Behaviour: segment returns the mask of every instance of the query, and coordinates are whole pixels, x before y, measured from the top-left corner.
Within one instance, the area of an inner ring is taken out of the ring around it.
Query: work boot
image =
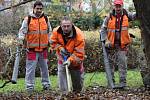
[[[118,87],[121,89],[125,89],[126,87],[126,78],[122,77],[120,77],[120,83]]]
[[[145,89],[149,91],[150,91],[150,86],[149,85],[145,85]]]
[[[116,85],[115,86],[113,89],[117,89],[124,90],[126,88],[124,86]]]
[[[43,86],[43,90],[47,90],[46,91],[50,90],[50,87],[48,86]]]
[[[126,84],[125,83],[121,83],[118,85],[118,89],[120,89],[124,90],[126,88]]]
[[[33,93],[33,89],[27,89],[27,93],[30,97]]]

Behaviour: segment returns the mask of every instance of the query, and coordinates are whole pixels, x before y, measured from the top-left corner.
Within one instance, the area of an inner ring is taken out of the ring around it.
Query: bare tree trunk
[[[148,64],[144,64],[147,66],[142,66],[141,70],[141,74],[143,78],[143,82],[145,86],[150,87],[150,12],[149,14],[150,10],[150,1],[148,0],[133,0],[137,13],[139,19],[141,23],[141,29],[144,48],[145,55],[147,63]]]

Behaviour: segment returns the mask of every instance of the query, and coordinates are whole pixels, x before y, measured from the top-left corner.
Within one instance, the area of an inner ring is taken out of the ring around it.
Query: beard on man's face
[[[39,17],[42,13],[43,12],[36,12],[35,15]]]

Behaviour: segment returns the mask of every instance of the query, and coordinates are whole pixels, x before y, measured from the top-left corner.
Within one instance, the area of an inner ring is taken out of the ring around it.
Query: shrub
[[[92,16],[94,15],[90,16],[74,16],[72,17],[73,21],[74,24],[82,30],[84,30],[84,31],[96,29],[100,27],[102,23],[102,19],[98,16]],[[52,26],[52,28],[54,28],[59,25],[59,22],[60,18],[58,17],[54,17],[56,18],[50,18],[50,22]]]

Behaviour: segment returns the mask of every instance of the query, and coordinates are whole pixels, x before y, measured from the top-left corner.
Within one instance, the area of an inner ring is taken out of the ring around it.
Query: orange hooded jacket
[[[66,49],[71,55],[68,59],[71,61],[71,67],[72,65],[74,69],[80,69],[81,66],[80,66],[82,63],[84,59],[85,52],[84,49],[85,43],[85,39],[82,31],[78,28],[74,26],[72,27],[73,35],[71,38],[70,37],[68,41],[65,45],[63,38],[63,34],[62,36],[63,32],[62,29],[59,25],[59,27],[57,27],[54,29],[52,34],[50,38],[51,42],[51,45],[52,49],[56,50],[58,57],[58,62],[59,60],[63,61],[62,57],[60,55],[60,48],[62,48],[62,47]]]

